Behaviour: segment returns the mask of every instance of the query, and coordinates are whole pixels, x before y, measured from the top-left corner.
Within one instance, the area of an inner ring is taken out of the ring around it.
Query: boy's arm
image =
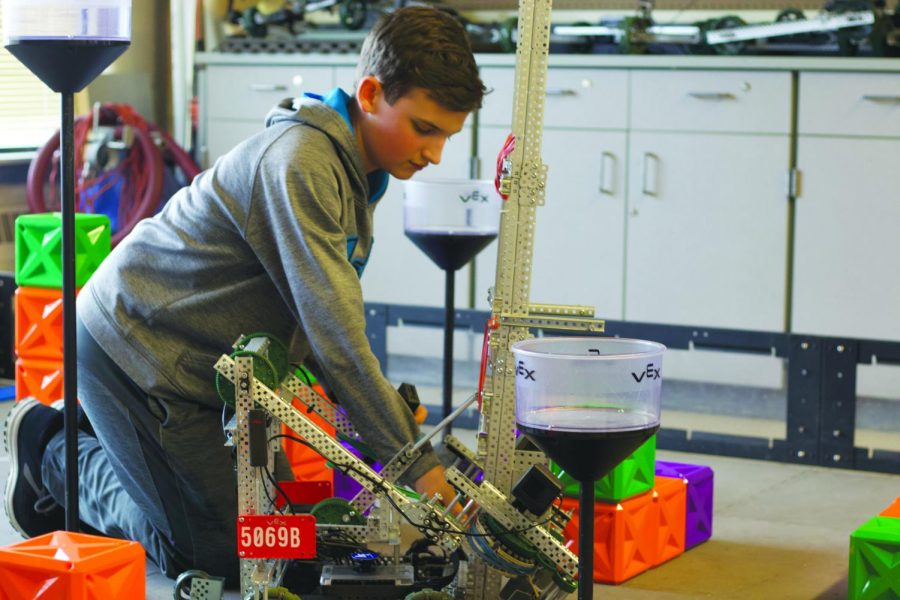
[[[357,273],[347,258],[347,234],[341,226],[341,215],[347,204],[341,201],[347,182],[339,162],[323,160],[323,153],[335,155],[329,141],[327,149],[315,143],[289,144],[279,156],[280,144],[274,144],[260,164],[254,192],[254,204],[249,213],[246,235],[287,306],[293,313],[309,341],[319,365],[325,372],[335,394],[355,426],[380,460],[385,461],[418,436],[418,427],[410,410],[384,375],[366,336],[362,293]],[[411,484],[440,464],[428,444],[423,448],[424,456],[410,467],[404,479]],[[433,476],[425,481],[434,488]],[[257,200],[263,197],[270,198],[265,203]]]

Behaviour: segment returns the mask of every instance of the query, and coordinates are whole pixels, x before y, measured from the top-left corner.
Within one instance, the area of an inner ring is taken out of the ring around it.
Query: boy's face
[[[448,138],[461,130],[468,113],[447,110],[431,98],[424,89],[416,88],[398,99],[391,105],[385,99],[380,82],[373,77],[366,77],[358,86],[358,100],[362,109],[358,128],[367,168],[371,170],[381,168],[399,179],[407,179],[426,166],[439,163],[444,145]]]

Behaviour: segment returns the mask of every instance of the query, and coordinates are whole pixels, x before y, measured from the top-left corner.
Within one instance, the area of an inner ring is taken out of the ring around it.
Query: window
[[[0,47],[0,152],[12,150],[31,149],[43,146],[59,127],[60,121],[60,96],[54,92],[32,73],[4,48]],[[3,32],[2,14],[0,14],[0,41]]]

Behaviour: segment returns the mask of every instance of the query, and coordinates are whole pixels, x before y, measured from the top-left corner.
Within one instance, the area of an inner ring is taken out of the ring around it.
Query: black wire
[[[270,494],[267,486],[263,485],[263,489],[266,496],[269,502],[270,508],[275,510],[279,510],[276,508],[275,500]],[[265,467],[258,467],[259,469],[264,470],[268,473],[268,469]]]
[[[487,537],[496,538],[501,535],[519,534],[550,522],[553,517],[553,513],[546,519],[523,528],[506,530],[493,533],[473,533],[454,529],[437,527],[416,522],[403,511],[390,494],[386,493],[389,489],[383,482],[375,479],[370,475],[351,464],[340,464],[332,462],[342,473],[346,474],[348,470],[352,470],[366,479],[382,492],[391,504],[405,520],[415,527],[422,530],[455,534],[471,537]],[[304,445],[316,451],[314,446],[304,439],[288,434],[277,434],[270,439],[270,441],[280,438],[285,438]]]
[[[269,470],[267,466],[261,467],[269,480],[281,495],[284,499],[285,504],[279,512],[285,515],[285,510],[289,511],[289,514],[293,514],[289,496],[283,489]],[[269,498],[274,508],[276,505],[275,499]],[[266,489],[266,495],[269,497],[268,490],[264,484],[263,488]]]

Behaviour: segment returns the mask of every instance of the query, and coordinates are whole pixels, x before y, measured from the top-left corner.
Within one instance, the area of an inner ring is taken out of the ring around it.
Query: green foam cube
[[[656,435],[654,435],[608,474],[595,482],[595,501],[615,502],[650,491],[654,484],[655,473]],[[578,497],[579,493],[578,482],[557,465],[551,461],[550,466],[552,472],[558,476],[564,485],[564,495],[571,497]]]
[[[62,222],[61,213],[51,213],[29,214],[18,216],[15,225],[15,280],[17,285],[58,289],[62,287]],[[111,251],[111,230],[109,217],[101,214],[75,213],[75,257],[76,287],[82,287]]]
[[[900,518],[881,516],[875,516],[858,528],[850,537],[850,556],[848,586],[848,600],[868,600],[892,598],[900,598]]]

